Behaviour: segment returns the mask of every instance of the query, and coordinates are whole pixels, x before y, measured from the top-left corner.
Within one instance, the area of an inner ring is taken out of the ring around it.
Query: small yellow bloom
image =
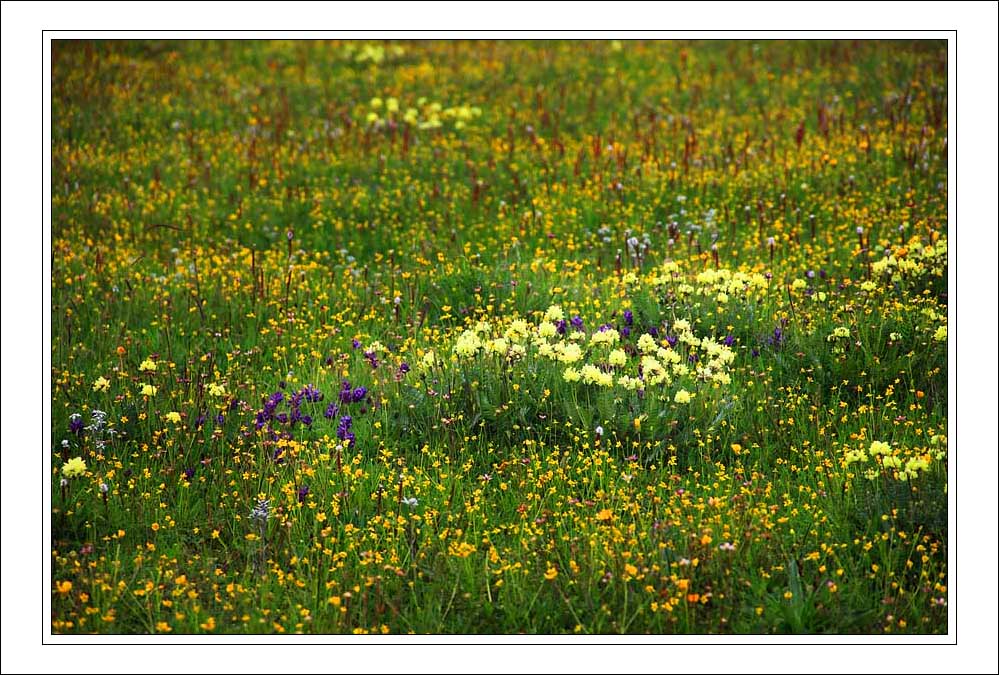
[[[139,367],[140,372],[155,372],[157,368],[156,363],[147,357],[144,361],[142,361]]]
[[[144,396],[151,397],[156,395],[158,388],[155,386],[148,384],[144,384],[141,388],[141,394]]]
[[[558,575],[558,570],[554,566],[550,566],[547,570],[544,575],[545,579],[550,581],[555,579]]]
[[[56,582],[56,591],[61,595],[66,595],[72,591],[73,585],[71,581],[65,580]]]
[[[94,381],[93,386],[93,391],[98,392],[105,392],[109,390],[110,386],[110,381],[102,376],[100,376]]]
[[[176,424],[179,424],[181,421],[181,416],[179,412],[173,411],[166,414],[165,417],[166,421]]]

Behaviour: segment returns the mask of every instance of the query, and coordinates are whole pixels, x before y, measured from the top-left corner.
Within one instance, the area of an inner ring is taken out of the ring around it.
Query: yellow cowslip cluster
[[[888,443],[876,440],[871,442],[867,449],[859,448],[848,449],[845,453],[843,459],[844,466],[848,467],[853,464],[859,464],[868,467],[863,471],[866,478],[873,480],[882,475],[886,475],[903,482],[913,480],[929,470],[933,459],[939,461],[945,456],[944,452],[931,453],[923,452],[907,456],[898,451],[894,451]]]
[[[406,51],[405,47],[397,44],[386,46],[375,43],[364,43],[358,44],[351,42],[346,42],[343,48],[343,53],[346,58],[360,64],[367,63],[379,65],[387,60],[397,59],[405,55]]]
[[[368,112],[364,114],[364,121],[373,128],[381,130],[392,124],[402,123],[420,130],[430,130],[443,128],[444,121],[452,121],[454,130],[462,130],[471,122],[482,115],[482,109],[477,106],[461,105],[444,108],[440,103],[431,101],[425,97],[419,97],[413,105],[403,105],[397,97],[391,96],[384,99],[377,96],[371,99],[368,104]]]
[[[498,356],[510,362],[526,358],[563,364],[562,378],[565,382],[586,384],[606,388],[618,386],[627,391],[670,386],[678,379],[688,378],[725,386],[732,381],[728,370],[735,358],[735,351],[711,338],[699,338],[694,335],[689,321],[680,318],[671,325],[677,339],[676,348],[646,332],[637,338],[634,357],[620,347],[621,335],[617,329],[606,326],[587,335],[584,331],[570,328],[560,336],[551,320],[561,321],[564,313],[559,305],[552,305],[535,325],[521,318],[515,318],[498,330],[484,320],[460,334],[451,350],[454,355],[463,360],[473,359],[481,353]],[[684,350],[698,350],[699,357],[692,365],[681,351],[681,344]],[[683,391],[676,402],[689,402],[692,395]],[[495,331],[501,335],[490,337]]]
[[[718,304],[726,304],[733,298],[745,298],[756,297],[768,288],[769,284],[765,276],[758,272],[748,272],[726,268],[701,270],[690,281],[676,261],[667,261],[649,275],[649,281],[651,286],[661,292],[672,291],[682,298],[694,295],[698,295],[714,299]]]

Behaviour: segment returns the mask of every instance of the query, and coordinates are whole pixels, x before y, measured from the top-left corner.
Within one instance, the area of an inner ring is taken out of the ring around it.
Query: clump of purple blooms
[[[337,395],[323,409],[317,406],[326,399],[324,393],[313,385],[309,384],[295,391],[285,393],[279,389],[265,398],[261,409],[256,412],[255,429],[269,431],[273,439],[282,438],[291,438],[293,430],[297,427],[311,428],[321,409],[324,419],[337,421],[336,433],[338,438],[353,446],[356,438],[352,430],[352,416],[343,413],[351,404],[363,404],[368,398],[369,392],[366,386],[352,386],[348,380],[343,380]],[[362,405],[357,411],[362,414],[366,411],[366,406]],[[276,460],[280,453],[275,453]]]

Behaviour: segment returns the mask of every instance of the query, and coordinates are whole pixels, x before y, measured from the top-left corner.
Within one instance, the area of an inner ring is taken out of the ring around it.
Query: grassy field
[[[52,631],[58,633],[947,633],[947,54],[944,42],[121,42],[52,43]]]

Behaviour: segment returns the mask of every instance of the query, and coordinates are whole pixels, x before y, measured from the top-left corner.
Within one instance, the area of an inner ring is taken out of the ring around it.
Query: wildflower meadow
[[[948,630],[948,89],[945,40],[455,41],[56,40],[51,53],[51,476],[51,632],[58,634],[947,634]]]

